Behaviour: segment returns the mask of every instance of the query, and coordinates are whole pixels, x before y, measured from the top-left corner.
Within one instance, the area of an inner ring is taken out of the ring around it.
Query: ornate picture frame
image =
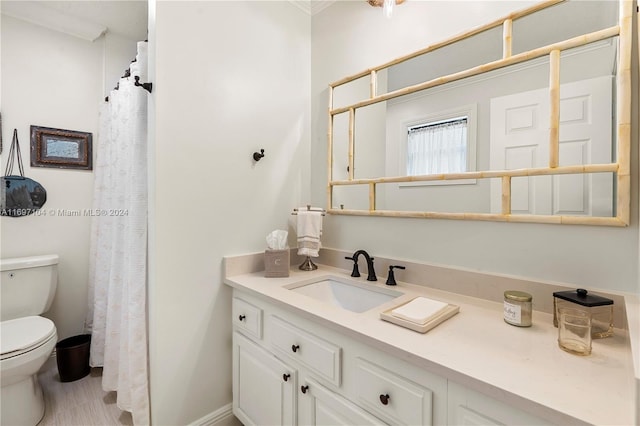
[[[92,170],[92,133],[69,130],[44,127],[31,125],[31,167],[43,167],[73,169],[88,170]]]

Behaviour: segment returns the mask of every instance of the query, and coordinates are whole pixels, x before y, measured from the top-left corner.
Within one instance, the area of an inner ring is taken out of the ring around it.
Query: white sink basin
[[[285,287],[290,290],[329,304],[333,306],[338,307],[354,312],[363,312],[383,304],[404,294],[395,290],[377,287],[373,285],[336,277],[326,277],[310,283],[298,283]]]

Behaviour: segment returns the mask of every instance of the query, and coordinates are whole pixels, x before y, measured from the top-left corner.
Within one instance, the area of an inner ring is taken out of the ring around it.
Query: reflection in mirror
[[[405,185],[398,188],[398,184],[392,183],[379,185],[385,188],[384,197],[378,197],[376,207],[381,210],[385,210],[392,206],[394,210],[414,212],[463,213],[480,213],[487,214],[491,213],[490,201],[487,195],[490,183],[494,181],[501,183],[499,178],[477,180],[477,184],[467,185],[441,186],[419,186]]]
[[[339,108],[354,104],[363,99],[366,99],[370,97],[372,89],[370,75],[365,76],[354,80],[346,84],[337,87],[333,93],[333,102],[334,108]],[[382,71],[378,73],[377,92],[379,93],[383,93],[387,91],[386,83],[387,77],[387,71]]]
[[[614,202],[615,196],[612,187],[614,180],[613,173],[592,173],[590,174],[575,174],[523,177],[513,177],[512,182],[512,189],[511,210],[512,214],[527,215],[557,215],[609,217],[614,217]],[[492,191],[491,204],[491,212],[498,213],[501,209],[499,195]],[[492,189],[496,184],[492,182]]]
[[[585,216],[604,217],[615,217],[615,193],[610,184],[616,180],[612,173],[590,173],[588,174],[575,174],[522,177],[514,177],[511,182],[513,194],[510,206],[511,213],[517,215]],[[388,210],[388,204],[396,211],[417,213],[421,212],[481,214],[491,214],[500,215],[502,210],[501,192],[496,193],[490,189],[502,186],[500,177],[480,180],[478,185],[467,187],[405,187],[400,191],[395,191],[393,187],[398,184],[390,183],[377,185],[376,210]],[[337,186],[334,195],[335,208],[351,210],[368,210],[370,200],[367,186]],[[490,190],[491,196],[486,196]]]
[[[385,101],[358,109],[355,114],[354,137],[355,135],[354,154],[354,178],[370,178],[384,176],[386,172],[385,167],[386,160],[384,155],[387,141],[385,136],[387,127],[386,118],[387,113]]]
[[[513,40],[512,55],[516,55],[539,47],[556,43],[584,34],[615,26],[618,18],[618,3],[614,1],[566,1],[513,21],[512,40]],[[388,69],[388,92],[393,91],[502,59],[503,55],[503,28],[498,26],[428,53],[394,65]],[[362,96],[354,101],[366,99],[368,78],[357,79]],[[378,94],[386,91],[378,90]],[[345,105],[333,104],[337,107]]]
[[[535,118],[537,127],[542,134],[535,135],[542,143],[548,145],[547,137],[549,111],[548,92],[549,60],[544,57],[459,81],[387,101],[387,157],[402,146],[402,139],[406,139],[407,123],[420,121],[420,117],[432,117],[455,118],[456,114],[464,115],[463,111],[471,109],[470,105],[477,105],[479,120],[478,125],[478,170],[494,170],[503,169],[505,165],[491,164],[490,153],[493,141],[492,130],[497,132],[507,124],[503,123],[492,124],[491,120],[510,111],[511,119],[510,125],[524,126],[518,129],[524,131],[527,121]],[[600,108],[596,115],[600,123],[592,128],[606,127],[607,144],[611,152],[612,104],[616,58],[617,37],[582,47],[568,50],[561,54],[561,99],[561,123],[568,127],[576,122],[576,114],[589,111],[594,107]],[[539,105],[539,109],[529,109],[529,118],[511,111],[525,105]],[[403,174],[400,168],[389,163],[385,176],[398,176]],[[610,157],[603,160],[594,160],[593,163],[610,162]],[[580,100],[588,100],[590,104],[579,104]],[[583,81],[582,86],[568,84]],[[597,95],[598,100],[589,99],[592,94]],[[593,138],[601,143],[602,136]],[[356,135],[356,146],[361,140]],[[405,151],[400,149],[400,155],[405,156]]]
[[[545,167],[549,157],[548,130],[549,124],[548,85],[549,59],[544,57],[474,77],[357,109],[355,121],[355,163],[354,178],[373,178],[381,176],[406,176],[421,174],[455,173],[460,170],[432,169],[411,173],[409,167],[412,129],[466,117],[467,141],[467,171],[482,170],[500,170]],[[603,164],[613,161],[613,102],[614,78],[617,54],[617,37],[569,50],[561,54],[560,165]],[[460,185],[477,185],[455,191],[451,189],[438,193],[437,198],[457,198],[459,203],[468,202],[468,207],[461,206],[449,211],[458,212],[499,213],[500,201],[496,210],[489,209],[489,205],[500,199],[502,188],[500,179],[460,179],[378,185],[377,204],[376,208],[419,211],[420,207],[403,208],[403,198],[433,197],[425,188],[408,191],[407,187],[439,184]],[[334,180],[347,179],[348,114],[336,115],[334,129],[334,159],[340,157],[341,170],[334,168]],[[610,200],[608,210],[596,209],[592,212],[605,212],[610,217],[614,202],[612,174],[600,174],[599,189],[608,193],[598,196]],[[475,210],[479,203],[469,201],[482,198],[483,210]],[[519,194],[519,180],[514,180],[513,193]],[[447,211],[446,207],[436,205],[433,211]],[[435,161],[432,157],[425,157],[421,162],[426,163]],[[367,194],[366,187],[359,192]],[[343,199],[345,205],[354,205]]]
[[[532,50],[539,46],[547,45],[614,26],[618,24],[619,10],[619,2],[609,0],[591,1],[564,1],[552,7],[540,10],[535,13],[513,21],[513,55]]]
[[[334,86],[332,109],[344,108],[345,112],[333,115],[332,132],[333,155],[332,180],[360,185],[333,185],[332,208],[382,214],[372,210],[390,210],[390,217],[402,211],[529,215],[563,215],[615,217],[626,197],[617,197],[617,135],[620,131],[614,101],[625,83],[619,81],[620,41],[617,24],[619,10],[617,2],[603,1],[587,2],[567,1],[513,21],[512,55],[523,53],[531,59],[443,83],[439,77],[502,60],[504,30],[499,26],[346,83]],[[592,32],[603,32],[591,43],[560,49],[559,55],[530,55],[528,51]],[[559,134],[557,148],[549,141],[555,118]],[[540,208],[522,207],[533,191],[538,188],[534,201]],[[508,171],[546,169],[528,176]],[[558,92],[559,111],[554,113],[553,92]],[[619,31],[628,40],[629,28],[621,24]],[[387,100],[372,103],[366,100],[380,95]],[[413,84],[429,87],[420,91],[409,90]],[[563,174],[555,175],[554,167],[565,167]],[[629,55],[628,41],[624,41],[623,55]],[[556,63],[559,69],[557,80],[552,82]],[[395,91],[402,96],[383,95]],[[628,156],[625,142],[622,153]]]
[[[414,98],[409,97],[388,101],[387,119],[386,150],[387,163],[385,169],[385,176],[415,176],[433,174],[473,172],[477,169],[477,103],[464,104],[471,98],[465,95],[446,106],[447,97],[433,96],[433,91],[431,97],[418,96]],[[398,183],[399,186],[420,186],[476,184],[476,179],[446,180]],[[426,165],[421,169],[415,169],[415,164]],[[416,147],[415,143],[420,143],[422,147]],[[414,132],[417,127],[418,135]]]
[[[409,176],[414,176],[445,173],[459,173],[469,171],[467,166],[468,148],[468,116],[451,117],[440,121],[423,120],[415,125],[408,126],[406,142],[406,167],[402,170]]]
[[[502,38],[503,32],[501,27],[496,27],[431,52],[394,65],[388,69],[388,91],[398,90],[443,76],[466,70],[480,65],[502,59]]]
[[[332,175],[334,180],[347,180],[349,175],[348,167],[349,167],[349,113],[343,113],[333,117],[333,140]]]

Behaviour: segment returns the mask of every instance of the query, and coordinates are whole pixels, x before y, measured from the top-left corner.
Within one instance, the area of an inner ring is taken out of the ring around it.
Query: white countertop
[[[276,304],[287,306],[298,313],[389,353],[501,400],[558,424],[581,422],[601,425],[634,425],[636,411],[634,368],[629,337],[627,331],[616,329],[614,338],[593,340],[592,355],[584,357],[572,355],[560,349],[557,343],[557,330],[552,323],[552,315],[534,311],[532,327],[524,328],[516,327],[503,322],[503,304],[400,282],[393,289],[406,294],[364,313],[356,313],[333,307],[283,287],[301,281],[315,281],[326,275],[349,277],[349,272],[320,264],[317,271],[292,270],[289,278],[264,278],[262,272],[225,277],[225,283]],[[421,334],[381,320],[378,314],[420,295],[460,306],[459,313],[425,334]],[[386,287],[383,279],[371,284],[362,276],[359,280],[370,285]]]

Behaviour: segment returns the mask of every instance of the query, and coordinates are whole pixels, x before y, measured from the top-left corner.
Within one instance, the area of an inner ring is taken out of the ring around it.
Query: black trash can
[[[88,375],[90,371],[89,361],[91,334],[84,334],[71,337],[59,341],[56,345],[56,355],[59,374],[61,382],[71,382],[82,378]]]

